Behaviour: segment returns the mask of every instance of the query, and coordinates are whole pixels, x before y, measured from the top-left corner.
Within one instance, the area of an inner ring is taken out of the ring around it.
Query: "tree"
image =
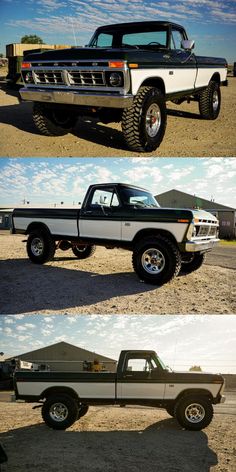
[[[188,370],[191,371],[201,372],[202,370],[200,366],[195,366],[197,365],[193,366]]]
[[[43,44],[43,41],[39,36],[35,35],[26,35],[21,38],[21,43],[24,44]]]

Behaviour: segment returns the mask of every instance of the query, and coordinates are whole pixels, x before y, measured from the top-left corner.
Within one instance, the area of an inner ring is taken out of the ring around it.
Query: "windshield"
[[[126,188],[124,187],[120,189],[122,200],[124,204],[136,207],[149,207],[147,208],[154,207],[159,207],[159,206],[156,200],[151,193],[148,192],[144,190],[132,188]]]
[[[161,48],[167,48],[168,40],[167,27],[160,26],[152,28],[147,30],[147,27],[143,26],[138,29],[131,29],[129,25],[126,30],[125,28],[119,29],[103,30],[105,31],[100,30],[96,32],[89,44],[90,47],[107,48],[134,48],[138,49]]]
[[[157,356],[153,359],[155,359],[155,363],[158,365],[159,364],[162,368],[164,370],[168,370],[164,363],[160,358],[160,357],[156,355]]]

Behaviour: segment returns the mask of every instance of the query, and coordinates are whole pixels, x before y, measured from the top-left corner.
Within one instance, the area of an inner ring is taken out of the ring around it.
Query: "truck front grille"
[[[50,70],[46,70],[42,71],[34,71],[35,83],[40,84],[47,85],[47,84],[51,85],[55,84],[56,85],[61,84],[63,85],[65,83],[63,78],[62,71],[57,71],[59,70],[54,71]]]
[[[68,77],[70,85],[91,86],[104,86],[105,84],[105,78],[103,72],[77,71],[69,71],[68,73]]]
[[[97,87],[106,86],[105,75],[106,74],[102,71],[72,70],[57,70],[43,70],[33,69],[33,73],[34,83],[38,85],[63,85],[68,86],[91,87]]]
[[[217,233],[217,228],[214,224],[214,226],[206,225],[202,225],[197,228],[197,237],[206,237],[208,236],[215,237]]]

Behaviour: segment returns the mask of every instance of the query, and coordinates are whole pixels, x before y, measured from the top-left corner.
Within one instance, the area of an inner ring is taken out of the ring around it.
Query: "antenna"
[[[76,39],[74,26],[72,18],[70,16],[70,19],[72,27],[74,40],[75,46],[77,46],[77,42]]]

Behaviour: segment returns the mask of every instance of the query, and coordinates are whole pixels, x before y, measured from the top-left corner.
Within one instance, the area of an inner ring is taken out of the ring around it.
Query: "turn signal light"
[[[31,68],[31,63],[27,62],[23,62],[21,67],[22,69],[26,69]]]
[[[112,68],[123,68],[125,64],[124,61],[109,61],[109,67]]]
[[[181,223],[187,223],[190,221],[187,219],[178,219],[178,222]]]

